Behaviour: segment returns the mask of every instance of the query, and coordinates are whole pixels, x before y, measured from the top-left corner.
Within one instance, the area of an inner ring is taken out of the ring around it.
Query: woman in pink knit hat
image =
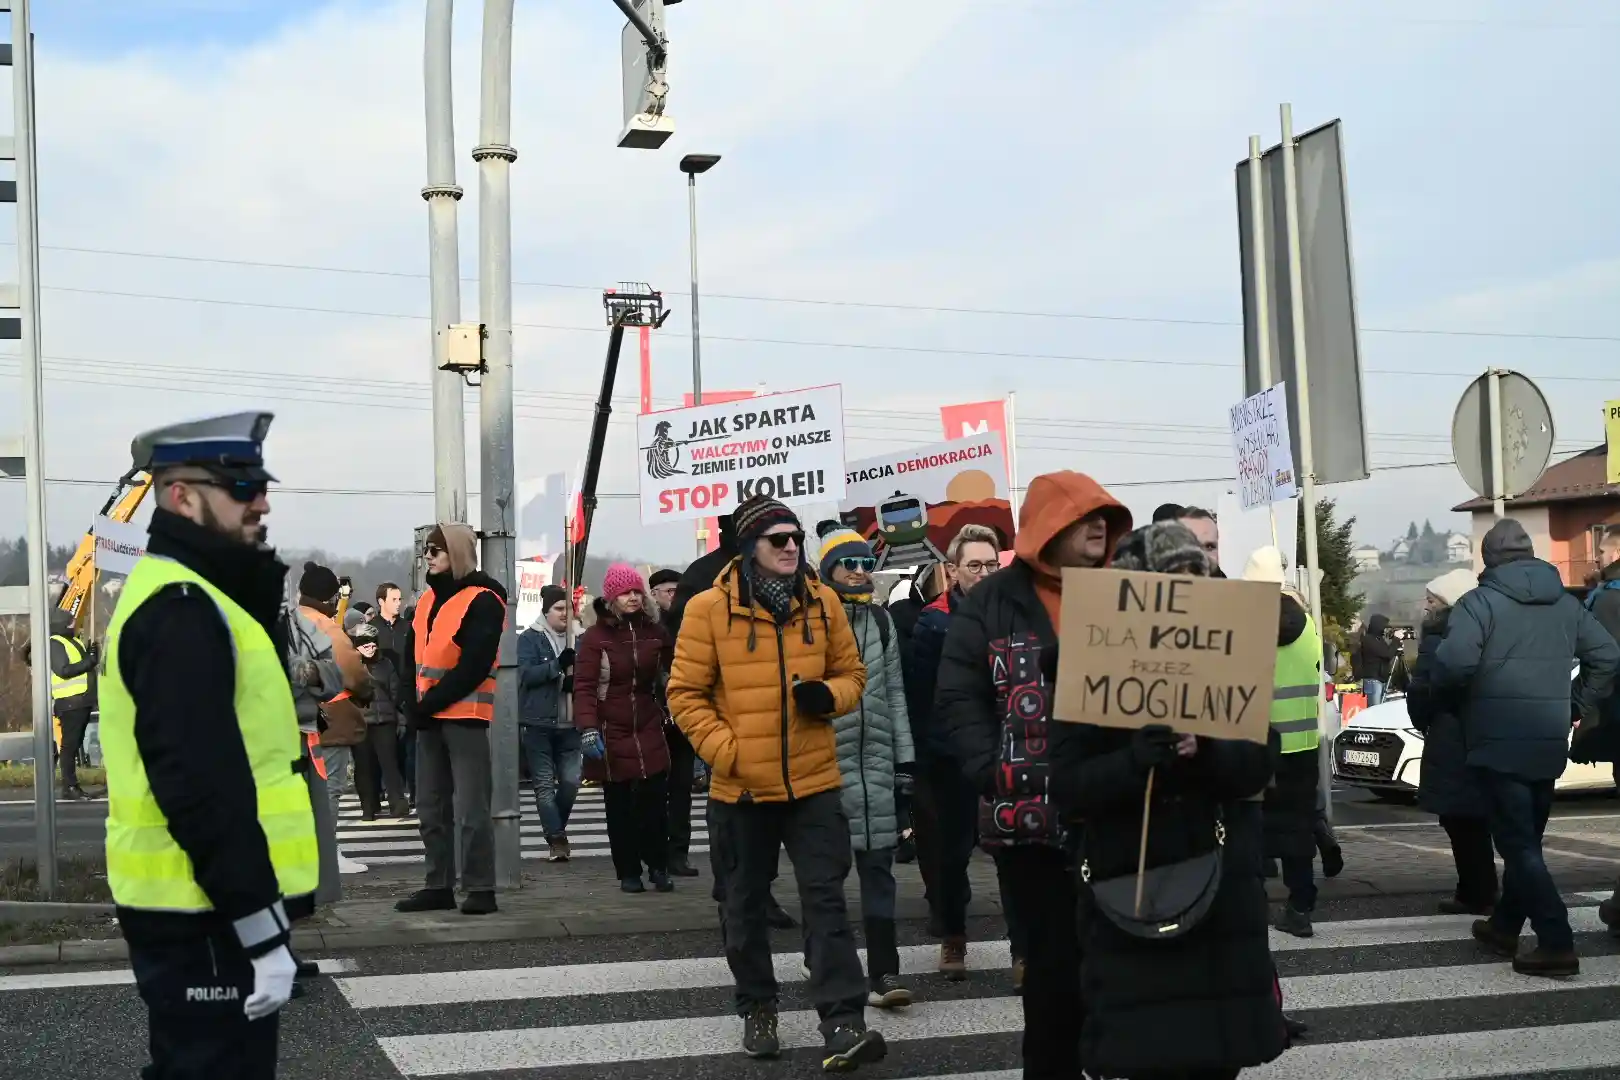
[[[578,641],[574,677],[574,714],[586,759],[586,775],[603,781],[610,849],[615,872],[625,893],[644,893],[643,868],[656,891],[669,892],[674,888],[667,866],[666,789],[670,760],[663,729],[667,713],[663,694],[673,654],[673,642],[649,609],[647,586],[636,568],[617,562],[608,568],[601,596],[593,603],[597,619]]]

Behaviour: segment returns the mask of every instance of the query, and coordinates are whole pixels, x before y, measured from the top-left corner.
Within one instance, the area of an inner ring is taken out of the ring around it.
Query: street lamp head
[[[720,155],[712,154],[688,154],[681,158],[679,165],[680,170],[690,176],[698,175],[706,172],[721,160]]]

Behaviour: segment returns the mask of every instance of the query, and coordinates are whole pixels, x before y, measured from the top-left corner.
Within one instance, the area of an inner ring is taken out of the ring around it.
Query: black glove
[[[1149,725],[1133,733],[1130,745],[1132,763],[1142,772],[1166,766],[1175,759],[1179,736],[1167,725]]]
[[[897,795],[909,798],[913,793],[915,785],[914,764],[908,762],[898,764],[894,767],[895,781],[895,791]]]
[[[1040,669],[1045,681],[1049,684],[1055,684],[1057,677],[1059,648],[1058,643],[1054,642],[1041,648]]]
[[[574,686],[574,676],[570,673],[563,677],[561,685],[561,689],[564,694],[572,694]]]
[[[564,671],[568,671],[572,669],[574,665],[576,656],[576,650],[570,647],[562,650],[557,656],[556,661],[559,668]]]
[[[836,703],[832,692],[823,681],[816,680],[794,682],[792,689],[792,695],[795,703],[801,712],[817,718],[828,718],[836,711]]]

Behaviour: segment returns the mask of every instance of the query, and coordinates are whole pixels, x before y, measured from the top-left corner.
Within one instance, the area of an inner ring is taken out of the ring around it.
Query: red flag
[[[640,413],[645,414],[653,411],[653,400],[651,380],[650,326],[640,326],[639,331],[640,365]]]
[[[755,397],[757,392],[753,390],[722,390],[720,391],[704,391],[703,396],[703,405],[715,404]],[[717,518],[704,518],[703,522],[706,538],[706,550],[712,552],[719,547],[719,527]],[[693,395],[689,392],[683,395],[683,406],[689,408],[694,404]]]
[[[1001,399],[988,401],[942,406],[940,410],[943,429],[947,440],[955,440],[989,432],[997,432],[1001,441],[1004,459],[1010,474],[1011,462],[1007,449],[1006,402]]]

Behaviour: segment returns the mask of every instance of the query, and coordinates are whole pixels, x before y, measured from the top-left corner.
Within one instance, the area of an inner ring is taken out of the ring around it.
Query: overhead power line
[[[1233,328],[1242,326],[1241,321],[1179,317],[993,308],[792,296],[705,292],[706,299],[773,304],[1014,318],[1113,322]],[[45,244],[44,250],[103,256],[264,269],[416,280],[427,280],[428,274],[315,264],[210,257]],[[1444,328],[1363,326],[1361,332],[1379,334],[1583,342],[1620,343],[1620,334],[1576,334],[1544,332],[1467,330]],[[517,287],[600,293],[600,285],[537,281],[513,281]],[[666,296],[686,296],[684,290],[662,290]]]
[[[914,345],[765,338],[750,336],[703,334],[705,342],[729,342],[762,345],[1002,359],[1047,360],[1074,363],[1113,364],[1182,368],[1203,368],[1232,371],[1239,366],[1234,362],[1162,359],[1137,357],[1109,357],[1069,354],[918,346]],[[230,299],[156,294],[59,286],[44,286],[49,291],[164,302],[187,303],[266,310],[419,321],[429,321],[427,315],[342,308],[331,308]],[[1473,372],[1366,368],[1364,374],[1410,377],[1475,378]],[[515,328],[598,334],[609,333],[606,327],[513,322]],[[1587,383],[1610,383],[1613,379],[1593,376],[1572,376],[1526,373],[1541,381],[1557,381]],[[689,334],[661,331],[676,337],[689,338]]]

